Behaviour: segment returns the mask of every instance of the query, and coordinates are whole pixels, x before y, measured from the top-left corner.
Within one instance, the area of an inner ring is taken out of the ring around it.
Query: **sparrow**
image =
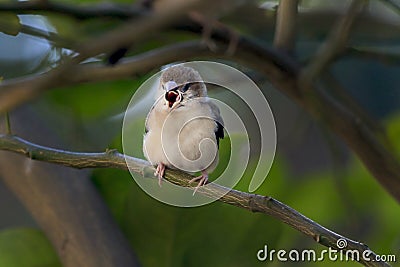
[[[192,179],[190,183],[198,181],[198,186],[194,189],[194,194],[200,186],[205,185],[208,181],[208,174],[214,170],[218,163],[219,140],[224,137],[223,121],[219,109],[207,96],[207,88],[200,75],[195,69],[181,65],[176,65],[166,69],[162,72],[155,102],[148,114],[146,119],[143,146],[144,155],[152,165],[157,166],[154,175],[158,177],[160,187],[166,167],[181,170],[192,173],[201,172],[201,175]]]

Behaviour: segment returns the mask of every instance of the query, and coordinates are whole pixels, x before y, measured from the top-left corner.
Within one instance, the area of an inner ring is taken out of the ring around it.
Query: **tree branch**
[[[277,14],[274,41],[274,46],[283,51],[289,54],[293,54],[295,48],[296,30],[297,20],[298,0],[280,0],[277,12]]]
[[[33,27],[29,25],[23,24],[22,23],[18,25],[0,23],[0,32],[10,32],[23,33],[32,36],[40,38],[48,41],[56,46],[64,48],[72,48],[73,41],[63,38],[56,33],[51,31],[46,31],[39,28]]]
[[[270,197],[247,193],[231,189],[227,194],[219,199],[219,201],[254,212],[260,212],[271,216],[287,224],[298,231],[312,238],[317,242],[327,247],[338,249],[337,241],[344,238],[347,242],[347,246],[343,251],[352,250],[357,250],[360,256],[366,250],[371,251],[370,258],[376,260],[378,256],[373,252],[364,244],[352,240],[325,228],[288,206]],[[58,164],[75,168],[115,168],[127,170],[126,159],[130,170],[142,176],[150,170],[154,172],[154,167],[146,161],[118,153],[116,150],[108,150],[103,153],[82,153],[59,150],[37,145],[15,136],[9,135],[0,135],[0,149],[15,152],[26,156],[32,159]],[[192,176],[181,171],[175,170],[167,170],[165,176],[166,180],[178,185],[186,187],[193,187],[189,182]],[[227,188],[211,182],[208,187],[202,187],[196,192],[212,197],[219,196],[221,192],[225,192]],[[359,262],[367,266],[391,266],[385,262],[373,261],[368,261],[361,257]]]
[[[389,7],[393,9],[396,13],[400,14],[400,4],[398,2],[391,0],[379,0],[388,6]]]
[[[92,5],[70,5],[57,1],[50,1],[35,0],[31,1],[25,1],[5,2],[0,4],[0,11],[14,12],[18,14],[30,14],[33,12],[50,12],[73,17],[77,19],[86,19],[102,17],[111,17],[123,19],[141,16],[145,14],[146,10],[142,7],[135,6],[131,4],[121,4],[103,3]]]
[[[314,56],[314,59],[302,70],[301,75],[299,81],[304,90],[305,89],[310,88],[310,85],[317,77],[335,58],[339,54],[340,54],[345,47],[356,18],[366,3],[366,0],[353,0],[348,10],[344,16],[339,20],[332,30],[327,39],[320,47]]]
[[[48,72],[47,75],[41,76],[36,83],[14,88],[11,90],[8,89],[0,90],[0,113],[11,109],[18,104],[28,101],[47,89],[52,88],[54,83],[66,81],[71,74],[71,69],[84,60],[102,53],[114,51],[122,47],[130,47],[133,43],[146,37],[149,32],[153,32],[167,27],[180,19],[189,9],[198,6],[201,0],[192,0],[188,1],[183,1],[180,6],[175,6],[136,20],[134,18],[116,29],[106,33],[99,37],[82,44],[75,49],[76,55],[73,57],[65,59],[63,64]],[[201,4],[205,4],[204,0]]]
[[[400,54],[398,53],[394,53],[382,51],[380,51],[376,49],[366,48],[352,47],[348,47],[344,53],[345,56],[352,56],[358,58],[373,60],[379,61],[383,64],[388,64],[399,65],[400,63]]]
[[[197,58],[220,58],[232,60],[247,66],[264,74],[275,87],[287,95],[317,119],[321,120],[346,142],[356,153],[374,176],[391,195],[400,202],[400,164],[392,152],[383,146],[380,140],[362,119],[356,115],[351,106],[345,106],[334,99],[328,94],[314,87],[307,91],[312,93],[314,101],[310,101],[310,96],[305,97],[299,87],[298,78],[301,69],[297,62],[276,50],[264,47],[245,37],[239,36],[236,52],[232,55],[225,54],[230,42],[231,32],[224,28],[214,27],[212,36],[218,45],[216,51],[212,52],[197,42],[182,43],[151,51],[122,62],[118,66],[80,65],[71,69],[68,76],[61,80],[54,79],[53,84],[49,84],[46,89],[54,88],[54,87],[90,81],[99,81],[131,77],[156,68],[166,63]],[[34,86],[40,86],[41,80],[45,78],[48,73],[40,76],[33,76],[21,80],[5,81],[0,84],[0,90],[3,94],[0,100],[6,102],[14,97],[7,92],[17,91]],[[200,33],[202,28],[197,24],[191,23],[175,26],[176,29]]]

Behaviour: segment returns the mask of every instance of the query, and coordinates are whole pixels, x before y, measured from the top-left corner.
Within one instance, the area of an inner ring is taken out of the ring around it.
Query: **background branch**
[[[366,4],[366,0],[353,0],[345,15],[339,20],[330,33],[326,41],[320,47],[313,57],[310,63],[302,70],[301,75],[299,81],[302,87],[306,89],[311,87],[309,86],[318,76],[335,58],[339,54],[345,49],[352,28],[354,24],[355,20],[357,16]]]
[[[357,58],[365,59],[374,60],[381,62],[382,64],[395,65],[399,65],[400,63],[400,54],[398,53],[392,53],[383,51],[379,51],[372,49],[368,48],[348,47],[344,53],[345,56],[351,56]]]
[[[400,14],[400,4],[397,2],[393,0],[379,0],[391,8],[396,12],[399,14]]]
[[[143,7],[135,6],[131,4],[122,4],[102,3],[94,5],[79,6],[66,4],[58,1],[50,1],[32,0],[34,1],[12,2],[5,2],[0,4],[0,11],[14,12],[18,14],[29,14],[33,12],[50,12],[73,17],[77,19],[86,19],[102,17],[111,17],[123,19],[127,18],[141,16],[147,12]]]
[[[53,149],[36,145],[15,136],[7,135],[0,135],[0,149],[15,152],[26,156],[32,159],[54,163],[76,168],[115,168],[127,170],[127,162],[130,170],[142,176],[149,171],[154,172],[154,167],[144,160],[138,159],[121,154],[114,150],[109,150],[103,153],[79,153]],[[247,193],[235,190],[231,190],[219,200],[219,201],[254,212],[260,212],[271,216],[287,224],[298,231],[312,238],[317,242],[323,245],[334,249],[338,249],[336,241],[340,239],[345,239],[348,245],[345,250],[357,250],[361,255],[366,250],[370,250],[366,245],[352,240],[327,229],[286,205],[270,197]],[[192,176],[183,172],[176,170],[167,170],[165,177],[167,180],[175,184],[186,187],[193,187],[189,182]],[[196,192],[212,197],[218,196],[228,189],[214,183],[209,183],[207,187],[202,187]],[[360,256],[360,262],[366,266],[391,266],[386,263],[378,261],[367,261]],[[370,258],[376,260],[377,258],[376,254],[371,251]]]
[[[56,33],[50,31],[46,31],[29,25],[23,24],[22,23],[17,25],[10,24],[0,23],[0,31],[3,32],[15,32],[16,34],[21,33],[40,38],[46,40],[50,43],[58,47],[67,48],[72,48],[73,41],[63,38]]]
[[[293,54],[295,48],[296,34],[297,16],[298,4],[299,0],[280,0],[278,8],[276,15],[276,21],[274,41],[274,46],[281,50],[286,52],[290,54]]]
[[[71,75],[70,70],[75,66],[84,60],[102,53],[114,51],[122,47],[130,47],[133,43],[146,37],[149,32],[156,31],[170,25],[182,17],[189,8],[198,4],[199,0],[184,1],[181,6],[175,6],[147,17],[136,20],[131,20],[116,29],[106,33],[101,36],[80,45],[75,50],[77,54],[73,57],[65,59],[63,64],[48,72],[46,76],[42,76],[36,83],[28,86],[22,86],[11,89],[6,88],[0,91],[0,112],[11,110],[15,106],[27,101],[31,99],[47,89],[52,88],[54,83],[65,81]]]

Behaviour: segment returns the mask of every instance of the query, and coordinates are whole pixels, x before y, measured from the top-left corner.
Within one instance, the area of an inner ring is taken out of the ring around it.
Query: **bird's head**
[[[186,101],[199,97],[207,97],[207,92],[206,87],[200,75],[197,71],[192,68],[179,65],[178,66],[174,66],[167,69],[162,73],[160,81],[160,85],[164,93],[165,102],[169,109],[173,109],[182,104]]]

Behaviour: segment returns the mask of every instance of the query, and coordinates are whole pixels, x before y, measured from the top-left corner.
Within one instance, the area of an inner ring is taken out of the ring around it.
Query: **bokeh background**
[[[266,181],[255,193],[271,196],[292,207],[322,225],[352,239],[365,243],[378,254],[396,254],[397,260],[392,266],[400,266],[400,211],[398,203],[383,189],[351,151],[322,123],[314,120],[288,98],[269,84],[266,77],[232,62],[223,61],[255,77],[258,85],[268,100],[275,118],[278,138],[276,158]],[[276,261],[258,262],[256,252],[267,244],[270,249],[315,249],[317,253],[326,248],[275,219],[261,214],[256,214],[217,202],[199,208],[179,208],[162,204],[144,193],[136,184],[128,172],[110,169],[96,169],[85,173],[93,181],[143,266],[360,266],[355,262],[282,262]],[[11,127],[13,127],[13,116],[24,116],[24,132],[17,132],[29,140],[31,136],[47,134],[52,143],[40,144],[75,151],[103,151],[108,148],[115,148],[121,151],[121,136],[122,118],[115,115],[125,111],[131,97],[143,81],[160,70],[156,69],[146,75],[117,81],[85,84],[47,91],[39,97],[11,113]],[[330,73],[344,88],[346,93],[384,127],[396,150],[400,153],[400,14],[398,9],[385,5],[384,1],[370,0],[366,11],[351,36],[352,51],[338,59],[332,66]],[[4,185],[0,183],[0,267],[61,266],[56,253],[44,234],[21,203]],[[0,76],[5,80],[45,72],[58,64],[63,56],[70,53],[69,49],[57,47],[45,39],[3,29],[0,38]],[[302,0],[299,9],[297,54],[301,62],[307,62],[327,35],[336,18],[350,1],[332,1]],[[19,22],[49,32],[56,32],[65,39],[80,40],[97,35],[118,25],[119,19],[79,20],[59,14],[20,15],[1,13],[0,26]],[[244,34],[267,46],[272,46],[276,1],[261,1],[263,18],[252,16],[244,9],[219,18]],[[128,51],[128,56],[176,42],[196,38],[190,34],[170,32],[154,36],[149,33],[149,38]],[[229,137],[221,142],[221,167],[229,158]],[[250,170],[235,189],[246,191],[252,174]],[[70,0],[65,2],[72,5],[93,4],[97,0]],[[90,60],[106,64],[106,54]]]

